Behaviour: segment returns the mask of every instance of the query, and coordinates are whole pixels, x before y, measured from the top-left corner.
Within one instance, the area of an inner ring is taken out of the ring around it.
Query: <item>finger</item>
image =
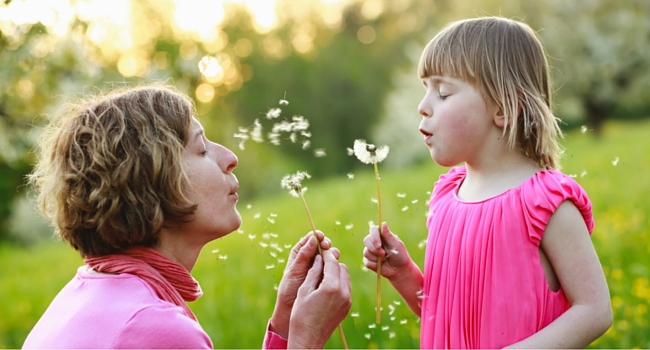
[[[372,271],[376,272],[377,270],[377,265],[378,265],[376,261],[372,261],[364,257],[363,259],[363,263],[366,268]]]
[[[320,282],[323,271],[323,260],[321,256],[317,255],[314,260],[314,263],[308,272],[305,280],[301,286],[298,291],[298,297],[304,296],[304,295],[312,293],[316,288]]]
[[[300,239],[294,246],[291,251],[288,261],[287,265],[298,255],[301,248],[306,244],[308,240],[312,235],[306,235]]]
[[[341,254],[338,248],[331,248],[329,249],[337,260],[339,259]]]
[[[309,268],[313,258],[317,253],[317,249],[316,238],[312,236],[310,237],[305,237],[307,242],[301,247],[291,263],[292,264],[287,264],[286,270],[292,274],[301,276],[305,274]]]
[[[339,264],[340,270],[339,268],[340,278],[340,283],[342,290],[345,294],[343,295],[351,296],[351,282],[348,269],[346,265],[341,263]]]
[[[373,238],[372,231],[371,234],[367,235],[363,240],[365,247],[369,252],[375,255],[382,256],[385,254],[382,247],[381,246],[381,240],[377,237],[379,237],[378,232],[376,236],[377,238],[376,240]]]
[[[370,260],[368,261],[374,262],[376,263],[378,259],[378,255],[371,252],[373,251],[369,250],[366,246],[366,248],[364,248],[363,255],[364,258]]]
[[[339,280],[340,271],[340,267],[338,262],[331,251],[322,251],[322,256],[324,265],[323,270],[323,283],[329,288],[333,288],[338,289],[340,281]]]

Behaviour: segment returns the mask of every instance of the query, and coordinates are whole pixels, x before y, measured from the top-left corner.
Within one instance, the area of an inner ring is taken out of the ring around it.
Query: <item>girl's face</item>
[[[198,205],[192,221],[184,225],[184,232],[190,233],[204,243],[223,236],[239,228],[241,224],[241,217],[236,208],[238,197],[237,192],[239,185],[236,177],[232,171],[237,166],[238,160],[234,153],[221,145],[208,140],[199,121],[194,118],[190,129],[190,138],[183,152],[183,165],[189,180],[189,185],[184,192],[189,201]]]
[[[486,150],[487,140],[495,135],[494,131],[496,130],[495,119],[499,110],[495,104],[486,102],[479,91],[470,84],[463,81],[446,76],[431,76],[422,79],[426,92],[418,107],[418,111],[423,117],[420,126],[420,131],[424,136],[424,142],[429,148],[432,159],[441,166],[449,167],[454,166],[462,162],[470,163],[480,161],[482,155]]]

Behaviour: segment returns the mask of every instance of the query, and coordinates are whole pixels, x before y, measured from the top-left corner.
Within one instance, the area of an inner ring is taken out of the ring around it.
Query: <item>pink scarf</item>
[[[198,283],[186,269],[170,260],[162,254],[154,249],[140,246],[135,246],[126,249],[119,254],[95,257],[86,257],[85,261],[89,267],[98,272],[117,274],[125,273],[134,275],[147,282],[161,299],[182,307],[190,318],[196,320],[196,318],[186,303],[197,300],[202,295],[202,291]]]

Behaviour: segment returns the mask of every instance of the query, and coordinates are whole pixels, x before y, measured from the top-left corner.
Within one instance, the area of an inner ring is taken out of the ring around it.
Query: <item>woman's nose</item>
[[[220,148],[221,157],[220,155],[219,160],[219,166],[226,172],[232,172],[234,168],[238,165],[238,159],[236,155],[229,149],[219,144],[216,145]]]

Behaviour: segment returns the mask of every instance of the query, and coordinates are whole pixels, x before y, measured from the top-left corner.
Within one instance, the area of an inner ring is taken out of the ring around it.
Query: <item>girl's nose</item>
[[[427,93],[418,106],[418,113],[424,117],[430,117],[432,114],[432,109],[429,103],[427,98],[428,94]]]

